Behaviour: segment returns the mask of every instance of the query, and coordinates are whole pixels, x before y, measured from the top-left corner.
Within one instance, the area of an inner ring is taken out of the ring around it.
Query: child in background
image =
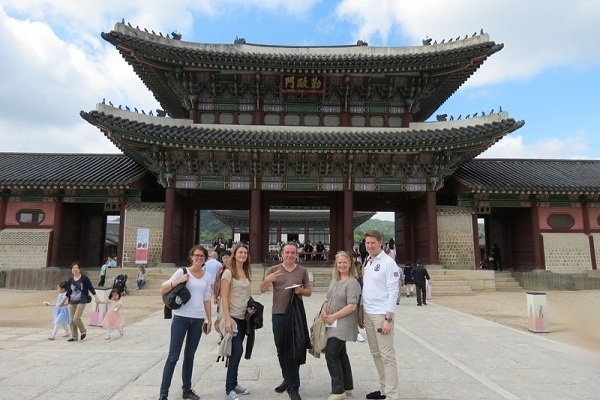
[[[117,289],[112,289],[111,293],[109,296],[109,301],[104,302],[100,302],[100,304],[108,304],[108,310],[103,319],[102,326],[106,329],[106,333],[104,339],[109,341],[111,338],[111,333],[113,328],[117,328],[122,338],[124,334],[124,320],[120,312],[123,302],[119,293]]]
[[[68,325],[70,324],[69,317],[69,311],[67,306],[61,306],[62,303],[65,298],[68,285],[67,281],[62,281],[57,285],[57,289],[59,293],[55,303],[43,302],[47,306],[55,306],[54,316],[53,320],[54,324],[54,329],[52,333],[48,338],[48,340],[55,340],[56,335],[60,327],[64,328],[65,333],[61,336],[70,338],[71,336]]]

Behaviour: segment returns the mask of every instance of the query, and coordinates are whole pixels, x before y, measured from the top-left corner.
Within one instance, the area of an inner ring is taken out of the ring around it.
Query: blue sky
[[[232,43],[237,36],[251,43],[286,45],[332,45],[355,44],[358,39],[366,40],[370,46],[419,46],[425,36],[438,40],[468,36],[483,29],[495,42],[505,44],[504,49],[490,58],[437,112],[456,116],[502,108],[517,120],[525,120],[525,126],[499,142],[481,156],[488,158],[543,158],[600,159],[600,123],[598,119],[600,83],[600,0],[555,1],[417,0],[281,0],[204,0],[200,2],[143,0],[107,1],[0,0],[0,45],[3,50],[0,74],[0,151],[21,152],[58,152],[114,153],[118,151],[100,132],[79,117],[79,110],[91,111],[102,99],[140,109],[153,110],[160,107],[114,48],[100,38],[100,33],[110,31],[121,18],[140,28],[168,33],[176,30],[188,41],[212,43]]]

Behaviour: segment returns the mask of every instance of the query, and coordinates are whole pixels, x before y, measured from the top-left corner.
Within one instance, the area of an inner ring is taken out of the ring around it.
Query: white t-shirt
[[[362,300],[364,312],[370,314],[385,314],[388,312],[395,313],[399,290],[399,270],[395,261],[382,251],[375,258],[371,258],[363,265],[363,283]]]
[[[206,312],[204,306],[204,301],[211,301],[211,291],[210,276],[207,272],[201,279],[196,278],[188,272],[189,277],[185,287],[191,292],[191,298],[187,303],[182,305],[179,309],[173,310],[173,315],[181,316],[191,318],[206,318]],[[171,283],[182,277],[183,273],[182,267],[175,272],[170,279],[165,282]]]

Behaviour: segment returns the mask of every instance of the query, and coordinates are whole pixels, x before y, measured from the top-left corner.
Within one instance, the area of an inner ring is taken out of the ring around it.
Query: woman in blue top
[[[208,251],[203,246],[197,245],[190,250],[189,257],[192,263],[187,269],[186,274],[181,268],[176,271],[169,280],[163,283],[160,291],[161,295],[168,293],[176,286],[184,282],[191,295],[190,300],[172,312],[173,316],[171,330],[169,352],[163,371],[159,400],[167,400],[173,374],[183,346],[184,340],[186,340],[182,370],[182,399],[200,400],[200,397],[191,389],[191,383],[195,353],[198,347],[203,330],[207,335],[211,329],[211,280],[209,275],[203,270],[203,266],[208,256]]]

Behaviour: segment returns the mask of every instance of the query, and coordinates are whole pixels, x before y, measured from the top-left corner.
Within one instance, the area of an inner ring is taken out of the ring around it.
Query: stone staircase
[[[441,269],[432,269],[428,268],[428,272],[431,278],[431,289],[432,297],[439,296],[464,296],[473,295],[474,293],[471,287],[466,280],[458,274],[454,273],[456,271],[452,271]]]
[[[495,283],[496,291],[501,292],[508,292],[523,291],[523,288],[521,288],[517,280],[513,277],[511,272],[507,271],[495,271]]]
[[[471,285],[464,275],[473,271],[448,270],[431,266],[427,269],[431,278],[432,296],[469,296],[475,293]],[[128,274],[127,284],[129,291],[129,295],[140,296],[159,296],[159,291],[162,283],[172,275],[177,267],[153,267],[148,269],[148,276],[146,285],[140,290],[135,290],[138,268],[110,268],[107,272],[106,284],[111,286],[112,278],[119,274]],[[309,266],[309,273],[312,282],[313,292],[327,292],[331,278],[331,266]],[[500,272],[496,270],[494,277],[496,291],[524,291],[509,271]],[[260,284],[269,266],[253,265],[251,290],[253,295],[260,294]],[[99,271],[86,270],[94,284],[98,282]],[[400,293],[405,294],[405,287]]]

